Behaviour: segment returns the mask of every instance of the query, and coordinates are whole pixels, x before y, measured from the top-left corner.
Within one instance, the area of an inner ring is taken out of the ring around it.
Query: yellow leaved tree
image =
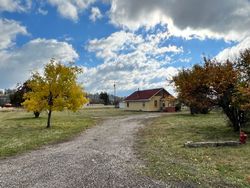
[[[45,110],[48,112],[47,129],[50,125],[51,116],[53,111],[61,111],[65,109],[70,109],[68,110],[76,111],[80,108],[86,103],[88,102],[82,87],[77,84],[77,74],[81,73],[81,69],[75,66],[66,66],[62,64],[57,62],[52,58],[49,63],[45,66],[44,71],[44,75],[40,75],[38,72],[34,73],[28,83],[28,85],[31,89],[31,91],[26,93],[24,96],[25,101],[21,104],[29,111],[38,112]]]

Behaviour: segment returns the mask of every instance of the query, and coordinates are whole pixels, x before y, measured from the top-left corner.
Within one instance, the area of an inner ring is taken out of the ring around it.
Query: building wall
[[[0,107],[7,103],[10,103],[10,99],[8,95],[3,95],[1,96],[0,97]]]
[[[160,100],[161,96],[153,96],[149,102],[148,105],[147,111],[160,111],[161,110],[161,106],[159,105],[161,105]],[[156,103],[154,102],[157,101]]]
[[[125,105],[125,110],[141,111],[148,111],[146,110],[147,108],[147,103],[149,102],[145,101],[142,101],[144,102],[140,101],[139,102],[137,101],[133,102],[126,102]],[[143,106],[143,102],[145,105],[146,106]],[[126,105],[129,103],[129,106]]]
[[[119,102],[119,108],[124,109],[126,108],[126,103],[124,102]]]
[[[125,104],[125,110],[140,111],[161,111],[162,109],[162,102],[160,101],[161,97],[162,96],[153,96],[150,101],[130,101],[129,103],[129,107],[127,107],[127,101]],[[169,102],[167,99],[167,98],[164,99],[165,105],[165,107],[174,106],[174,104]],[[144,106],[143,104],[144,102]],[[158,102],[155,102],[156,101]]]

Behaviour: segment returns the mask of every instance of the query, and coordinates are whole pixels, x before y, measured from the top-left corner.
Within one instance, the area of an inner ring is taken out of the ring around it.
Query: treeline
[[[122,97],[115,96],[111,94],[109,94],[106,92],[102,92],[100,93],[90,94],[92,93],[87,94],[87,98],[89,99],[89,103],[92,104],[97,104],[112,105],[116,105],[120,102],[123,101],[124,98]]]
[[[24,102],[24,97],[23,99],[24,94],[30,91],[31,91],[27,83],[30,81],[27,81],[22,84],[19,84],[16,89],[12,90],[9,89],[5,90],[5,94],[3,98],[6,99],[2,101],[1,106],[2,106],[7,102],[12,104],[12,106],[17,107],[21,107],[23,102]],[[99,92],[101,93],[96,93],[94,94],[88,93],[86,97],[88,98],[89,102],[89,104],[98,104],[111,105],[115,105],[119,104],[119,102],[123,101],[124,98],[122,97],[115,96],[106,92]]]

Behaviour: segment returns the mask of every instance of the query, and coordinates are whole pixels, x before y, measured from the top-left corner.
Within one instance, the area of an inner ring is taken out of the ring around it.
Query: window
[[[129,109],[129,102],[127,102],[127,106]]]
[[[157,107],[157,100],[154,101],[154,106]]]
[[[143,101],[142,106],[145,107],[145,102],[144,103]]]

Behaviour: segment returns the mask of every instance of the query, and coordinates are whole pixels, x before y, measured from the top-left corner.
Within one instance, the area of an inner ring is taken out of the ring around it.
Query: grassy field
[[[122,110],[111,108],[96,108],[94,109],[83,109],[75,113],[69,111],[59,112],[53,112],[52,117],[52,126],[50,129],[46,129],[47,116],[45,112],[41,114],[39,119],[34,118],[32,113],[28,113],[23,110],[13,111],[0,111],[0,159],[9,156],[15,155],[29,150],[36,149],[44,145],[61,142],[71,138],[75,135],[80,133],[86,129],[92,126],[104,118],[109,117],[124,115],[128,115],[133,112],[126,112]]]
[[[169,114],[157,119],[151,124],[140,130],[138,134],[138,142],[136,146],[139,153],[139,157],[145,161],[146,166],[143,170],[144,173],[157,179],[169,182],[176,182],[183,183],[187,185],[192,185],[196,187],[250,187],[250,144],[243,145],[238,147],[199,148],[184,148],[183,145],[186,141],[207,141],[230,140],[238,140],[238,133],[234,133],[230,128],[226,126],[226,119],[222,113],[212,113],[208,115],[200,115],[192,116],[188,114]]]

